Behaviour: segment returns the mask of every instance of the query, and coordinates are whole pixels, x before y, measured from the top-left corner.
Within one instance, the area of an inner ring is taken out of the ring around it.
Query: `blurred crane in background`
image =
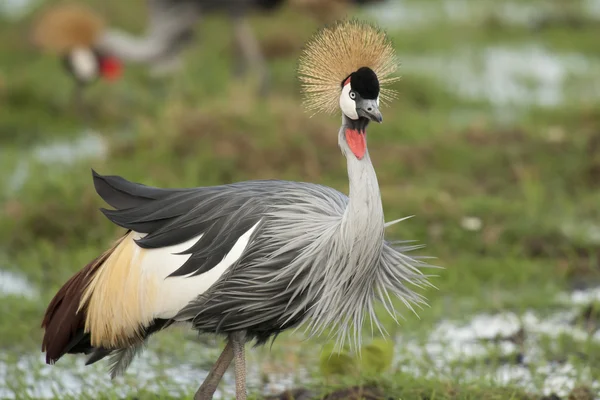
[[[268,11],[278,9],[286,0],[147,0],[148,20],[145,34],[138,37],[118,29],[107,27],[103,19],[94,11],[78,3],[64,4],[45,10],[34,24],[32,37],[34,44],[41,49],[61,55],[69,72],[76,80],[79,93],[84,86],[100,78],[115,79],[120,75],[121,63],[135,63],[147,65],[152,73],[164,74],[176,71],[182,64],[183,51],[193,43],[195,29],[202,16],[216,12],[224,12],[231,17],[235,48],[235,76],[244,76],[250,66],[259,76],[259,92],[264,95],[270,86],[268,68],[258,42],[248,22],[247,16],[253,11]],[[348,5],[377,2],[382,0],[287,0],[293,5],[305,10],[323,20],[334,19],[342,14]]]

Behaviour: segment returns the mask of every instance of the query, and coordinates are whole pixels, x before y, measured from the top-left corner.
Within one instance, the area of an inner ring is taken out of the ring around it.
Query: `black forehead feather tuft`
[[[379,81],[377,76],[373,70],[367,67],[362,67],[351,74],[350,77],[351,78],[350,82],[352,89],[358,93],[362,98],[367,99],[376,99],[379,95],[380,90],[380,86]]]

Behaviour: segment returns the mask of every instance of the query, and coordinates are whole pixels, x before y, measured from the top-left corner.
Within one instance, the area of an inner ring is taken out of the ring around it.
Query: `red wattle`
[[[122,67],[121,63],[117,58],[113,57],[106,57],[101,60],[100,68],[102,77],[110,81],[114,81],[120,77],[122,73]]]
[[[363,158],[366,151],[366,145],[365,132],[360,132],[356,130],[348,128],[345,131],[346,141],[349,147],[357,159],[361,160]]]

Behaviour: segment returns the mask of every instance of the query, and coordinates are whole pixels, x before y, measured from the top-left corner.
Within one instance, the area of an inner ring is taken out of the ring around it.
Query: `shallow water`
[[[121,398],[141,390],[159,394],[167,393],[173,396],[183,396],[196,389],[208,374],[208,368],[190,363],[195,360],[209,361],[207,365],[216,360],[221,350],[220,346],[208,347],[202,346],[192,340],[183,342],[185,359],[179,359],[163,352],[159,354],[149,348],[135,359],[125,374],[112,380],[109,376],[107,362],[103,360],[91,366],[85,366],[85,357],[66,357],[53,366],[45,364],[44,354],[39,353],[23,355],[16,358],[0,353],[0,398],[16,398],[15,393],[22,393],[26,387],[26,395],[35,398],[54,398],[58,392],[62,396],[95,398],[99,393],[111,393]],[[247,373],[248,387],[255,391],[260,391],[266,395],[278,393],[294,387],[299,383],[308,379],[306,371],[300,370],[290,373],[285,371],[271,372],[259,371],[260,359],[252,352],[247,353]],[[235,397],[235,380],[232,367],[224,377],[214,399]]]
[[[587,245],[596,245],[600,244],[600,226],[597,224],[590,221],[571,221],[561,224],[561,233],[570,240],[576,243],[583,243]]]
[[[462,321],[446,320],[440,322],[423,338],[403,334],[395,338],[397,351],[395,363],[405,373],[439,379],[445,377],[454,381],[473,382],[488,381],[495,384],[512,384],[534,393],[565,395],[578,384],[586,384],[600,391],[600,383],[592,377],[589,370],[578,368],[569,361],[561,362],[547,360],[539,338],[567,335],[577,341],[590,340],[600,342],[600,331],[589,333],[571,323],[582,307],[600,299],[600,287],[557,295],[557,301],[563,306],[551,313],[542,313],[535,310],[525,310],[521,313],[511,312],[478,314]],[[54,366],[45,365],[42,353],[37,353],[15,356],[0,353],[0,398],[12,398],[26,386],[29,397],[50,398],[57,392],[77,397],[87,396],[92,397],[101,392],[108,392],[123,396],[141,390],[178,396],[193,390],[207,375],[206,367],[191,363],[195,360],[212,361],[218,357],[220,346],[204,346],[187,339],[183,344],[184,350],[180,359],[163,350],[159,353],[153,350],[153,345],[134,361],[126,374],[111,382],[105,361],[84,368],[84,357],[67,357]],[[248,382],[251,389],[268,395],[309,383],[309,371],[297,369],[296,365],[311,365],[298,361],[291,370],[278,367],[264,368],[264,353],[248,351]],[[225,377],[217,398],[234,395],[234,377],[231,369]],[[318,356],[316,347],[302,348],[296,341],[296,346],[283,345],[287,352],[295,351],[313,358]],[[281,354],[265,356],[281,362]],[[518,337],[522,328],[526,336]],[[521,354],[520,359],[516,359],[516,354]]]
[[[530,106],[557,107],[567,102],[584,102],[600,98],[600,59],[592,59],[578,53],[560,53],[552,51],[532,39],[530,43],[513,46],[502,46],[470,47],[468,43],[457,43],[455,47],[444,53],[433,53],[425,55],[401,54],[401,75],[422,74],[437,80],[449,90],[468,100],[486,101],[496,108]],[[491,16],[507,24],[527,25],[534,23],[545,14],[560,15],[559,2],[529,2],[505,1],[501,2],[460,0],[422,1],[397,0],[384,2],[368,9],[370,16],[390,30],[416,30],[420,28],[430,28],[443,23],[458,25],[483,25]],[[586,0],[581,3],[582,11],[589,18],[600,18],[600,0]]]
[[[588,340],[600,342],[600,331],[589,333],[571,323],[581,310],[581,306],[600,300],[600,288],[560,294],[559,299],[566,308],[549,314],[542,314],[533,310],[527,310],[521,313],[508,312],[476,315],[465,321],[441,321],[424,340],[402,336],[397,337],[398,361],[402,369],[409,373],[439,378],[445,376],[451,379],[459,379],[476,382],[485,379],[497,384],[513,384],[535,393],[566,395],[578,384],[587,383],[594,389],[600,390],[600,382],[586,369],[577,368],[568,361],[560,363],[545,359],[545,353],[539,342],[542,336],[555,338],[561,335],[566,335],[577,341],[584,342]],[[457,366],[474,360],[474,365],[467,369]],[[506,361],[493,364],[494,357]]]
[[[30,172],[32,164],[39,164],[51,168],[69,166],[82,160],[91,159],[101,159],[105,158],[108,152],[108,144],[102,136],[95,132],[90,130],[85,130],[76,139],[57,141],[35,147],[31,149],[21,157],[19,162],[8,175],[6,191],[9,193],[14,193],[21,189],[30,177]]]
[[[572,98],[571,94],[577,93],[577,102],[592,100],[600,96],[596,89],[600,86],[600,60],[592,60],[580,54],[574,53],[557,53],[549,51],[537,44],[532,43],[516,47],[490,46],[482,49],[470,48],[457,49],[450,54],[421,56],[403,55],[401,68],[404,74],[421,74],[440,81],[449,90],[468,100],[484,100],[497,107],[534,105],[544,107],[557,107]]]
[[[380,24],[389,29],[400,30],[408,30],[433,26],[440,23],[453,24],[485,24],[491,17],[505,24],[517,26],[530,25],[539,21],[540,17],[549,14],[556,14],[560,12],[560,2],[491,1],[453,0],[427,1],[412,0],[393,0],[377,4],[368,8],[368,14]],[[581,11],[589,18],[600,18],[600,0],[583,0],[581,4]]]
[[[168,393],[174,396],[183,395],[193,382],[200,382],[207,376],[207,371],[199,369],[188,364],[176,362],[164,365],[153,352],[144,352],[131,366],[127,376],[117,378],[111,382],[104,365],[85,366],[84,358],[73,358],[67,359],[52,367],[45,365],[43,355],[29,355],[20,357],[15,363],[0,356],[0,382],[6,382],[0,385],[0,398],[16,398],[15,393],[22,393],[23,388],[27,388],[25,394],[30,397],[37,398],[54,398],[58,392],[63,396],[72,396],[78,398],[86,397],[93,398],[99,394],[108,391],[119,396],[125,396],[130,393],[141,390],[159,393]],[[227,389],[233,387],[232,378],[229,373],[224,379],[225,384],[220,390],[217,397],[233,394]]]
[[[597,18],[600,18],[600,0],[587,0],[583,1],[584,9],[588,15],[593,16]]]
[[[98,133],[88,130],[84,130],[76,139],[68,141],[59,141],[34,148],[31,152],[34,159],[35,160],[45,164],[53,164],[57,163],[69,165],[83,159],[95,157],[105,157],[107,150],[107,145],[104,139]]]
[[[0,298],[6,296],[14,296],[23,297],[29,299],[35,299],[40,295],[36,287],[24,276],[15,272],[11,272],[6,270],[0,269]]]
[[[400,30],[415,29],[432,26],[441,23],[464,24],[481,22],[484,18],[493,16],[506,23],[515,24],[525,24],[534,21],[536,17],[540,15],[540,7],[532,4],[522,4],[525,2],[498,2],[494,3],[485,1],[475,2],[468,0],[418,1],[395,0],[378,4],[369,9],[369,14],[380,24],[389,29],[396,29]]]
[[[18,18],[22,17],[32,9],[40,0],[2,0],[0,3],[0,16],[5,15],[12,18]]]

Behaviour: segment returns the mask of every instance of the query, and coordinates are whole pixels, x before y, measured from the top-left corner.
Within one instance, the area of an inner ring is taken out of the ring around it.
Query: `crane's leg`
[[[244,10],[234,10],[230,16],[233,27],[233,36],[234,58],[234,75],[238,78],[245,75],[247,71],[249,62],[245,45],[245,41],[243,29],[245,15],[246,11]]]
[[[209,374],[196,393],[193,400],[211,400],[216,390],[218,385],[227,369],[231,363],[234,355],[233,348],[233,343],[229,339],[223,351],[214,365]]]
[[[246,400],[247,393],[246,392],[246,376],[245,351],[246,335],[244,331],[241,331],[230,334],[230,339],[233,344],[233,351],[235,371],[236,387],[236,400]]]
[[[259,75],[259,93],[262,97],[267,94],[269,89],[269,71],[258,42],[246,18],[243,15],[233,14],[234,37],[238,51],[238,55],[236,59],[236,74],[245,74],[248,63]],[[241,52],[243,59],[238,56]]]
[[[77,113],[85,120],[89,120],[90,116],[89,110],[85,102],[84,93],[85,89],[85,85],[80,82],[75,82],[75,85],[73,89],[70,102],[76,113]]]

